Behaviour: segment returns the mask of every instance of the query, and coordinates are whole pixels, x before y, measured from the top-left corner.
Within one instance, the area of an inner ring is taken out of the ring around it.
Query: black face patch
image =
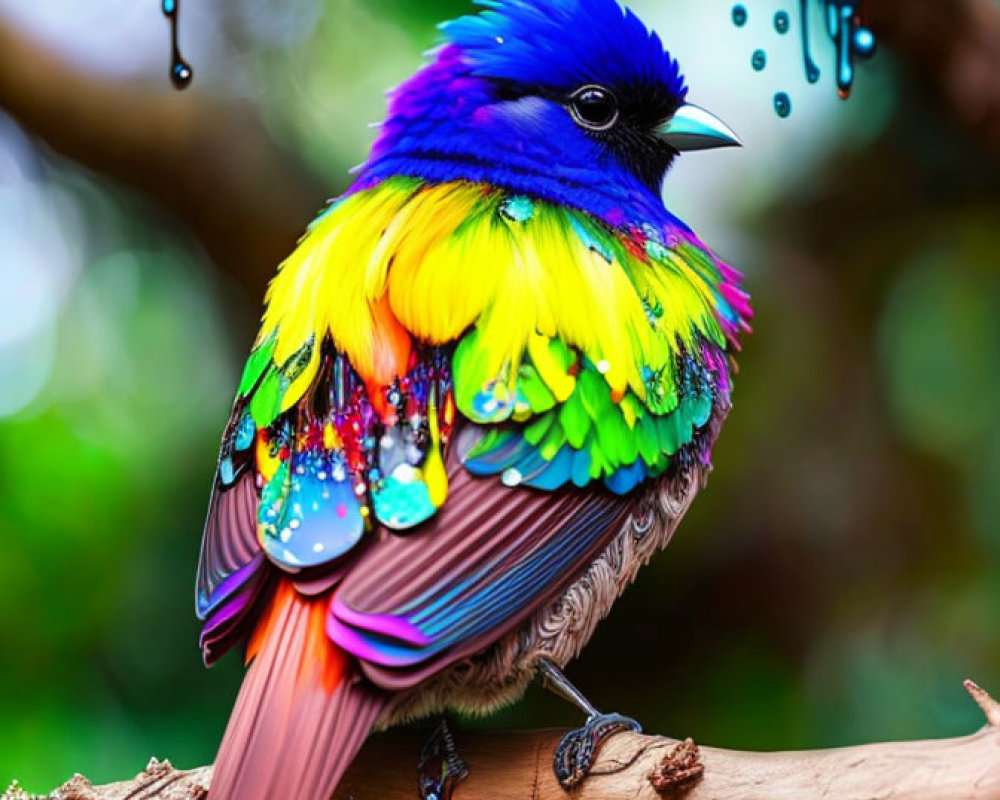
[[[656,128],[672,116],[682,104],[682,100],[663,86],[638,83],[623,87],[586,84],[564,93],[551,88],[527,87],[506,81],[495,83],[495,97],[501,101],[509,101],[531,96],[537,96],[563,105],[580,128],[615,154],[619,161],[653,191],[659,192],[662,179],[678,152],[655,133]]]
[[[681,100],[660,87],[640,84],[617,89],[619,108],[619,118],[616,124],[601,134],[602,140],[618,157],[635,174],[651,189],[659,191],[663,176],[678,153],[655,133],[656,128],[673,115],[681,105]]]

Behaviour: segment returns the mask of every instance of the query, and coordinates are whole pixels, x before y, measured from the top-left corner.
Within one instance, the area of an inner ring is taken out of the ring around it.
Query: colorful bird
[[[538,673],[588,714],[587,725],[564,740],[556,757],[557,774],[567,787],[583,778],[603,738],[635,722],[595,711],[558,671],[581,649],[642,564],[666,544],[708,473],[711,449],[730,407],[732,356],[751,313],[739,276],[662,205],[661,180],[680,151],[738,144],[734,133],[708,112],[690,104],[677,63],[635,15],[612,0],[480,0],[485,10],[442,25],[443,42],[426,65],[391,94],[387,119],[353,186],[319,215],[270,285],[260,332],[245,369],[221,448],[197,577],[197,612],[205,622],[201,643],[207,664],[245,640],[248,671],[217,758],[213,800],[327,800],[371,729],[449,710],[485,712],[516,700]],[[423,755],[423,797],[446,795],[464,770],[446,730]]]

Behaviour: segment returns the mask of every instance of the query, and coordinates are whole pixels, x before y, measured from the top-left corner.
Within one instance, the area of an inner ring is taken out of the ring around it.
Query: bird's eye
[[[617,101],[613,93],[607,89],[596,85],[588,85],[579,89],[570,97],[569,104],[572,115],[579,124],[591,130],[605,130],[611,127],[618,119],[618,106]]]

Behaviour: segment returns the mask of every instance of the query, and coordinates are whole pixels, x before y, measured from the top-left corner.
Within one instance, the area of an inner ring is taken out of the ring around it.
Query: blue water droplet
[[[857,0],[825,0],[828,34],[834,43],[836,52],[836,79],[838,94],[845,99],[850,95],[855,77],[854,59],[871,57],[876,45],[875,38],[871,31],[862,25],[863,17],[858,7]]]
[[[812,56],[809,19],[809,0],[799,0],[800,31],[803,57],[806,76],[809,83],[816,83],[820,77],[820,71]]]
[[[790,30],[790,15],[785,11],[778,11],[774,17],[774,27],[778,33],[784,35]]]
[[[781,118],[786,118],[791,114],[792,106],[790,96],[785,92],[779,92],[774,97],[774,108],[777,115]]]
[[[746,7],[741,4],[736,4],[732,10],[732,16],[733,22],[737,27],[742,27],[747,23],[748,17],[748,13]]]
[[[181,54],[178,41],[179,0],[162,0],[162,12],[170,19],[172,56],[170,72],[171,81],[177,89],[182,89],[191,83],[193,75],[191,67],[184,59]]]
[[[756,49],[752,55],[751,61],[753,69],[759,72],[765,69],[767,61],[767,57],[765,51],[762,49]]]
[[[854,50],[857,55],[862,58],[870,57],[874,53],[876,42],[874,35],[871,31],[865,28],[860,28],[855,31],[853,45]]]
[[[178,61],[172,65],[171,72],[171,79],[176,88],[180,89],[185,88],[191,82],[192,76],[192,71],[189,65],[183,61]]]
[[[534,213],[534,205],[531,199],[525,196],[515,195],[507,198],[500,206],[500,213],[508,220],[521,223],[529,221],[532,217]]]

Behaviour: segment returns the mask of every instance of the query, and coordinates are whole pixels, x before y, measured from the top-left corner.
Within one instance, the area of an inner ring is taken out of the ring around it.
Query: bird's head
[[[686,102],[687,90],[677,62],[665,50],[659,37],[615,0],[476,0],[485,10],[441,25],[444,41],[431,62],[391,93],[388,117],[359,178],[364,185],[395,175],[410,175],[434,181],[455,180],[481,181],[578,207],[609,220],[663,213],[658,191],[671,162],[683,151],[740,144],[734,133],[710,113]]]

